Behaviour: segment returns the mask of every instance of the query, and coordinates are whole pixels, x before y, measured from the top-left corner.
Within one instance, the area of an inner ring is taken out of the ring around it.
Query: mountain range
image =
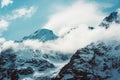
[[[89,44],[85,47],[78,50],[74,53],[69,53],[65,54],[57,51],[51,50],[49,52],[40,50],[38,49],[33,49],[29,47],[25,47],[22,42],[19,42],[19,44],[23,47],[17,50],[16,50],[13,48],[8,48],[0,52],[0,80],[119,80],[120,72],[120,53],[119,55],[120,49],[120,42],[115,40],[109,40],[107,41],[100,41]],[[31,40],[37,40],[44,43],[48,41],[51,41],[59,39],[59,36],[56,35],[52,30],[46,29],[41,29],[36,31],[32,34],[23,38],[22,41]],[[99,26],[108,29],[112,23],[119,24],[120,24],[120,16],[119,12],[113,12],[108,16],[103,19]],[[74,28],[72,28],[61,37],[60,38],[62,38],[74,30],[78,28],[76,27]],[[91,30],[96,29],[93,27],[89,27],[87,28]],[[14,43],[18,44],[17,42]],[[38,44],[33,44],[36,45]]]

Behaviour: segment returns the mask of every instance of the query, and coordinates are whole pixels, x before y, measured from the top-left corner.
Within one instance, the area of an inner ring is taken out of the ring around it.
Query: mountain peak
[[[120,10],[119,8],[116,12],[112,12],[109,16],[105,17],[102,22],[101,22],[99,26],[103,26],[103,27],[107,28],[111,25],[109,24],[115,23],[120,24]]]
[[[43,42],[50,40],[53,40],[58,38],[59,37],[55,35],[52,30],[46,29],[40,29],[36,31],[32,34],[28,36],[26,36],[22,39],[24,40],[31,39],[35,40],[33,39],[37,39]]]
[[[53,77],[53,80],[115,80],[119,79],[120,73],[120,62],[119,64],[120,60],[120,54],[119,56],[120,48],[120,43],[117,41],[112,41],[112,44],[107,43],[105,42],[101,42],[93,43],[85,47],[78,50],[72,57],[68,64],[63,67],[56,78],[54,79]]]

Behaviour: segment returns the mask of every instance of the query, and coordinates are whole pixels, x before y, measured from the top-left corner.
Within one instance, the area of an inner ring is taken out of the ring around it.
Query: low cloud
[[[41,48],[41,47],[43,43],[38,40],[25,40],[24,42],[23,40],[23,45],[26,47],[34,49],[38,49]],[[35,45],[36,44],[38,45]]]
[[[78,28],[67,35],[63,38],[53,41],[47,42],[43,45],[45,46],[49,46],[51,49],[52,50],[60,51],[64,53],[71,53],[71,52],[73,53],[77,50],[84,47],[89,44],[94,42],[101,41],[117,40],[119,41],[120,39],[120,30],[119,32],[120,28],[120,25],[118,24],[113,24],[109,27],[111,28],[106,29],[102,27],[95,27],[97,28],[93,30],[89,30],[87,26],[87,25],[78,26],[80,27]]]
[[[3,43],[2,48],[4,50],[11,48],[13,48],[15,50],[19,50],[17,48],[19,44],[18,43],[14,43],[14,41],[10,40],[11,41],[7,41]]]
[[[14,50],[27,49],[39,50],[43,52],[44,53],[49,53],[51,51],[55,51],[65,53],[73,53],[77,51],[75,50],[77,50],[84,47],[89,44],[93,43],[94,42],[101,41],[105,42],[103,41],[109,41],[113,40],[120,41],[120,30],[119,32],[120,28],[120,24],[114,24],[114,23],[109,27],[111,28],[106,29],[103,27],[99,27],[99,26],[97,27],[93,30],[89,30],[87,26],[88,25],[81,25],[76,29],[72,31],[68,34],[62,38],[58,38],[57,40],[50,41],[43,43],[37,40],[26,40],[21,43],[15,43],[12,41],[5,41],[1,39],[0,41],[3,42],[3,45],[1,46],[3,50],[9,48],[13,48]]]
[[[13,0],[2,0],[1,3],[1,8],[3,8],[11,4],[13,4]]]

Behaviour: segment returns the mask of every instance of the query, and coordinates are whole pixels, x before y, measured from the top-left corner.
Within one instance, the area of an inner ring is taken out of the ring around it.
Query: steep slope
[[[31,39],[35,40],[33,39],[37,39],[43,42],[50,40],[54,40],[58,38],[59,37],[55,35],[52,30],[46,29],[41,29],[39,30],[38,30],[32,34],[28,36],[26,36],[22,39],[24,40]]]
[[[119,10],[115,12],[113,12],[108,16],[104,18],[102,22],[101,22],[99,26],[101,26],[107,28],[111,25],[109,24],[115,23],[120,24],[120,10]]]
[[[101,42],[93,43],[87,46],[86,47],[79,50],[73,55],[69,63],[65,66],[64,66],[57,77],[58,78],[52,79],[54,80],[119,80],[120,72],[120,42],[116,41],[113,41],[109,42],[103,42],[105,43]]]
[[[0,56],[0,80],[49,80],[51,77],[55,76],[64,65],[65,64],[67,63],[70,57],[70,55],[68,54],[65,55],[65,54],[58,52],[52,51],[48,53],[44,53],[39,50],[35,50],[28,48],[17,50],[15,50],[11,48],[1,51]]]
[[[105,41],[95,42],[77,51],[72,57],[69,63],[63,67],[57,76],[58,77],[53,78],[53,80],[119,80],[120,72],[120,53],[119,55],[120,49],[120,42],[118,41],[114,41],[108,40],[110,41]],[[109,28],[111,24],[115,23],[116,24],[120,24],[120,10],[117,11],[112,13],[109,16],[105,17],[101,24],[99,26],[107,28]],[[91,30],[95,28],[92,27],[87,27]]]
[[[24,45],[21,46],[24,48],[16,50],[12,48],[10,48],[0,51],[0,80],[49,80],[57,75],[59,75],[54,79],[57,80],[117,80],[120,75],[120,53],[119,55],[120,49],[120,42],[116,41],[112,41],[108,43],[106,42],[101,42],[103,41],[99,42],[93,43],[79,50],[71,57],[71,54],[66,54],[52,50],[48,52],[44,50],[33,49],[29,47],[24,47]],[[45,42],[50,40],[54,40],[58,38],[51,30],[45,29],[41,29],[39,30],[38,30],[32,34],[23,38],[23,40],[28,40],[28,39],[32,40],[36,40],[36,39],[40,41]],[[101,26],[107,28],[108,28],[110,24],[115,23],[119,24],[120,22],[120,17],[118,12],[113,12],[107,17],[106,17],[100,25]],[[66,37],[66,36],[79,28],[80,27],[74,27],[67,31],[62,37],[62,38]],[[88,27],[89,30],[93,30],[95,28],[93,27]],[[0,49],[2,49],[2,44],[0,44]],[[22,44],[22,42],[19,42],[19,44]],[[67,63],[68,63],[65,67],[64,65]],[[71,58],[70,62],[69,61],[70,57]],[[39,44],[34,44],[37,45]],[[61,68],[61,72],[60,70]]]

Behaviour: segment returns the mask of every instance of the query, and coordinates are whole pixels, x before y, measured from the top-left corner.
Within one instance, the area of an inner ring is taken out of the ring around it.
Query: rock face
[[[117,12],[112,12],[109,16],[105,17],[102,22],[101,22],[99,26],[101,26],[107,28],[111,25],[109,24],[115,23],[120,24],[120,11],[115,11]]]
[[[30,49],[31,50],[27,49],[27,53],[24,49],[24,51],[17,51],[19,52],[14,51],[11,47],[10,49],[3,50],[0,54],[0,80],[23,80],[28,77],[30,77],[26,80],[50,80],[53,75],[58,73],[59,69],[63,68],[61,67],[60,66],[61,66],[62,62],[68,63],[65,61],[69,60],[70,56],[65,55],[61,53],[56,53],[54,56],[51,52],[51,54],[44,54],[40,52],[37,49],[36,52],[34,52]],[[37,55],[33,57],[34,58],[30,57],[30,55],[34,55],[35,54]],[[37,53],[38,54],[40,55],[38,57]],[[27,56],[29,57],[24,57]],[[59,66],[58,65],[59,64],[60,64]],[[29,55],[26,55],[27,54]],[[57,66],[56,64],[57,63]],[[39,75],[40,74],[42,75]]]
[[[4,52],[1,52],[0,57],[0,80],[4,80],[8,78],[11,80],[18,80],[19,77],[17,72],[15,63],[16,57],[16,55],[11,51],[13,50],[9,49]],[[10,53],[11,53],[11,54],[10,55]]]
[[[22,42],[17,41],[24,47],[17,50],[15,50],[11,48],[5,49],[2,50],[2,44],[0,44],[0,80],[51,80],[51,77],[52,79],[53,80],[119,80],[120,72],[120,42],[118,41],[104,42],[100,41],[100,42],[93,43],[81,49],[77,50],[77,52],[71,57],[72,54],[66,54],[54,51],[54,50],[49,51],[45,51],[29,48],[31,47],[25,47],[21,44]],[[34,33],[30,35],[23,38],[23,40],[28,40],[28,39],[32,40],[36,39],[40,41],[45,42],[50,40],[54,40],[58,38],[51,30],[45,29],[40,29],[42,30],[38,30]],[[119,24],[120,22],[120,11],[116,12],[114,12],[104,19],[100,26],[107,28],[108,28],[110,24],[115,23]],[[64,37],[70,33],[74,30],[78,29],[78,27],[73,27],[75,28],[72,28],[61,37]],[[89,26],[88,29],[91,30],[96,29],[93,27]],[[65,65],[69,60],[71,58],[70,62],[66,65]],[[57,77],[53,78],[55,75]]]
[[[67,65],[63,67],[59,73],[59,75],[55,78],[52,80],[119,80],[120,72],[120,42],[114,42],[113,40],[112,44],[104,43],[100,42],[98,43],[91,44],[87,46],[86,47],[79,50],[73,55],[70,61]]]
[[[31,74],[35,71],[30,67],[26,67],[28,68],[18,70],[18,73],[22,75],[26,75]]]
[[[38,30],[32,34],[28,36],[25,36],[23,39],[23,40],[32,39],[32,40],[37,39],[43,42],[50,40],[54,40],[58,38],[59,37],[55,35],[52,30],[46,29],[42,29]]]
[[[0,54],[0,80],[23,80],[28,77],[33,80],[47,80],[51,79],[52,76],[50,75],[57,73],[55,72],[60,71],[57,69],[61,67],[60,66],[56,66],[56,64],[54,63],[61,64],[61,62],[66,62],[69,58],[69,56],[65,55],[64,55],[61,53],[56,53],[55,55],[51,53],[47,54],[46,52],[46,54],[42,53],[39,51],[38,50],[34,51],[32,49],[28,49],[21,51],[13,51],[15,50],[11,48],[9,49],[3,50]],[[40,75],[38,74],[43,73]],[[33,55],[35,54],[36,56]],[[29,80],[28,78],[27,80]]]

